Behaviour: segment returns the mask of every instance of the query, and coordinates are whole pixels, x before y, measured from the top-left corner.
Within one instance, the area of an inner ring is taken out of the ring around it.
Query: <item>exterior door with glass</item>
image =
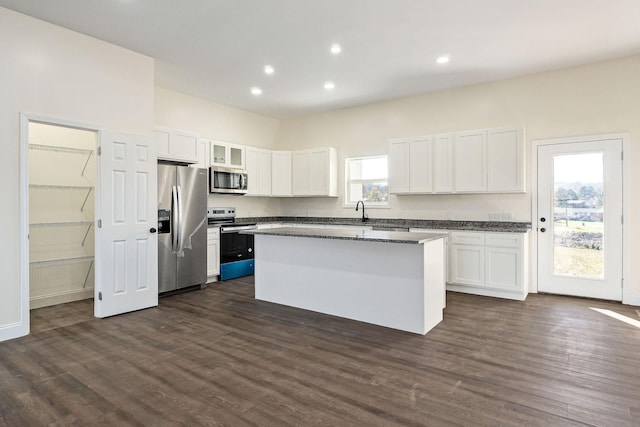
[[[536,224],[538,236],[538,291],[543,292],[621,301],[622,297],[622,235],[623,229],[622,206],[622,139],[593,140],[585,138],[584,142],[554,143],[539,145],[537,149],[538,165],[538,195]]]

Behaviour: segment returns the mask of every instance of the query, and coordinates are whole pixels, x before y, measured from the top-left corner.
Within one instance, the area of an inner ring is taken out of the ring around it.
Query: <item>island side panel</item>
[[[425,253],[423,245],[296,237],[255,235],[255,291],[256,299],[297,307],[411,332],[422,334],[427,332],[425,318],[425,276],[424,269]],[[434,303],[441,315],[442,296]]]
[[[446,305],[446,264],[445,239],[439,239],[428,242],[420,246],[424,246],[424,277],[425,289],[424,296],[425,312],[424,325],[427,332],[443,320],[443,310]]]

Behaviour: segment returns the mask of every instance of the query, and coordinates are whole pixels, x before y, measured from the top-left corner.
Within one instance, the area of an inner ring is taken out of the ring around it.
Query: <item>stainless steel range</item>
[[[208,222],[209,226],[220,226],[220,280],[227,280],[254,274],[254,235],[241,234],[239,232],[243,230],[255,229],[257,227],[255,223],[239,223],[235,221],[236,212],[234,208],[208,208]]]

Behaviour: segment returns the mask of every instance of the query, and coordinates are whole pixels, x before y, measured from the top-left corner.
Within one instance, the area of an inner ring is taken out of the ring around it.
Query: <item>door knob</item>
[[[150,228],[150,233],[155,233],[157,232],[156,228]]]
[[[546,230],[546,228],[541,228],[540,231],[544,233]]]

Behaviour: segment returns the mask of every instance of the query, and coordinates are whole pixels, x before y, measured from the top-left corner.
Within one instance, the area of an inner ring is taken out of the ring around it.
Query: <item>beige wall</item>
[[[151,135],[153,123],[153,59],[8,10],[0,7],[0,51],[2,55],[0,70],[0,163],[0,200],[4,200],[2,217],[3,229],[3,243],[0,247],[0,340],[24,333],[28,312],[21,311],[20,258],[20,112],[91,124],[118,131]]]
[[[279,120],[214,103],[195,97],[162,88],[156,87],[155,94],[155,125],[164,126],[199,133],[203,138],[226,141],[248,146],[265,148],[274,146],[276,137],[280,126]],[[280,214],[280,200],[271,198],[234,196],[215,194],[210,194],[208,201],[209,207],[236,207],[238,217],[257,216],[272,216]]]
[[[527,194],[513,195],[462,195],[390,196],[391,209],[370,210],[370,216],[445,219],[447,212],[453,212],[455,218],[464,219],[487,220],[490,212],[510,212],[517,221],[531,221],[530,166],[531,140],[584,135],[628,132],[630,137],[627,159],[629,165],[640,165],[640,79],[640,55],[617,60],[497,82],[434,93],[332,112],[283,122],[278,140],[278,148],[299,148],[331,145],[339,148],[340,176],[339,183],[343,181],[344,158],[352,156],[386,154],[388,140],[392,138],[513,125],[524,125],[526,129],[527,153]],[[308,215],[356,216],[352,209],[342,208],[342,185],[339,199],[294,199],[282,201],[283,214]],[[640,187],[640,169],[630,169],[630,217],[625,230],[631,237],[630,260],[640,255],[640,226],[640,199],[634,189]],[[640,267],[632,266],[626,288],[640,304]]]

